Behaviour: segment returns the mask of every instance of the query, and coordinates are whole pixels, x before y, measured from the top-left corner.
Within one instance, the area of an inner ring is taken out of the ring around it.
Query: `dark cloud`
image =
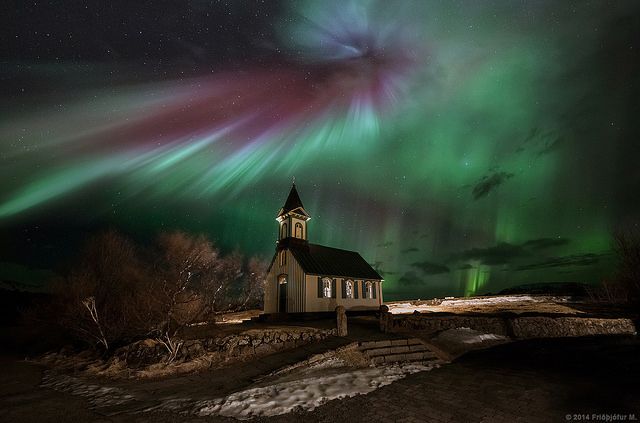
[[[472,193],[474,200],[477,200],[488,195],[490,192],[502,184],[506,181],[514,176],[514,174],[506,172],[500,171],[502,172],[495,172],[490,175],[486,175],[477,183],[473,186]]]
[[[545,141],[545,143],[543,144],[538,152],[538,156],[551,153],[557,150],[562,145],[563,139],[563,138],[559,136],[549,140]]]
[[[410,265],[419,269],[423,272],[428,275],[433,275],[445,273],[451,272],[450,271],[449,267],[441,264],[434,263],[426,261],[421,262],[415,262]]]
[[[386,275],[390,274],[390,272],[388,272],[383,269],[383,264],[385,264],[381,261],[377,261],[373,263],[369,263],[369,265],[375,269],[380,275],[384,277]]]
[[[526,143],[532,140],[538,136],[540,132],[539,128],[537,127],[533,127],[527,136],[524,140],[523,143]]]
[[[474,268],[474,266],[470,264],[466,263],[457,267],[457,270],[466,270]]]
[[[401,250],[401,254],[402,253],[418,252],[419,250],[419,249],[415,247],[411,247],[403,250]]]
[[[398,283],[402,285],[408,285],[410,286],[419,285],[423,283],[423,279],[419,277],[418,276],[415,271],[409,271],[399,278]]]
[[[519,259],[524,258],[543,250],[566,245],[570,242],[568,238],[539,238],[525,241],[521,244],[499,243],[495,246],[484,248],[474,248],[457,253],[450,257],[450,261],[458,261],[477,260],[486,265],[496,265],[507,264]],[[468,269],[472,267],[469,263],[460,266],[458,269]]]
[[[516,267],[514,270],[521,271],[543,269],[573,266],[589,266],[598,263],[600,258],[608,254],[585,253],[587,254],[572,255],[550,258],[537,262]]]
[[[540,238],[538,239],[532,239],[520,244],[524,247],[533,250],[539,250],[567,245],[570,241],[566,238]]]
[[[450,259],[460,261],[473,260],[477,260],[486,265],[496,265],[505,264],[515,259],[523,257],[528,255],[528,253],[521,245],[517,245],[506,243],[500,243],[494,246],[486,248],[474,248],[455,254]]]

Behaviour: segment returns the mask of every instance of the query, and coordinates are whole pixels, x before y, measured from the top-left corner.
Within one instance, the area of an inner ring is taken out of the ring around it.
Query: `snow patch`
[[[106,407],[120,405],[129,403],[135,400],[134,396],[127,394],[124,390],[117,388],[97,385],[88,383],[82,379],[49,371],[45,371],[42,382],[40,386],[75,395],[85,396],[93,408],[102,407]]]
[[[205,416],[220,415],[244,420],[259,416],[273,416],[300,410],[310,411],[330,400],[346,398],[368,393],[383,386],[388,385],[411,374],[432,369],[438,365],[410,364],[398,364],[394,365],[353,370],[341,368],[325,375],[286,381],[265,386],[251,388],[234,393],[223,398],[195,402],[187,399],[177,399],[165,402],[159,406],[144,411],[162,409]]]
[[[388,303],[389,311],[393,314],[410,314],[415,311],[422,312],[437,312],[448,311],[445,309],[458,309],[472,307],[476,308],[480,307],[499,306],[503,306],[507,307],[512,306],[537,304],[544,303],[566,303],[569,297],[555,296],[508,295],[503,296],[460,298],[445,298],[439,305],[431,304],[413,304],[409,302]]]
[[[260,416],[272,416],[297,411],[310,411],[329,401],[368,393],[401,379],[410,374],[435,369],[439,364],[401,363],[377,367],[357,368],[345,367],[343,361],[335,357],[328,358],[307,364],[289,374],[277,375],[271,380],[262,380],[245,389],[223,397],[205,400],[186,397],[181,399],[178,392],[168,397],[148,399],[135,397],[122,388],[101,386],[80,378],[49,371],[45,372],[41,386],[85,397],[94,409],[98,409],[106,415],[124,412],[136,412],[140,413],[161,410],[201,416],[226,416],[244,420]]]
[[[490,333],[484,333],[465,327],[445,330],[434,339],[441,342],[457,344],[476,345],[486,343],[486,342],[501,341],[507,342],[510,339],[504,336]]]
[[[527,295],[521,295],[517,296],[507,296],[485,297],[480,297],[464,299],[448,299],[442,301],[441,306],[451,307],[455,307],[478,306],[511,303],[534,302],[544,302],[549,300],[549,297],[534,297]]]

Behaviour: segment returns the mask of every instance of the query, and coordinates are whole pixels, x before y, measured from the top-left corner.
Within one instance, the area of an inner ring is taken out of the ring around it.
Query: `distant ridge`
[[[588,296],[588,290],[589,284],[573,282],[552,282],[550,283],[543,283],[525,284],[513,287],[507,288],[497,293],[497,295],[531,294],[538,295],[558,295],[580,297]],[[484,294],[488,296],[493,294]]]

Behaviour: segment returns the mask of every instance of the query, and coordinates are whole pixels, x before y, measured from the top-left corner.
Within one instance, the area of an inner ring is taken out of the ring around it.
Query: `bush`
[[[242,310],[261,303],[266,267],[266,261],[253,258],[245,264],[242,255],[235,253],[224,256],[203,236],[192,236],[181,232],[161,233],[152,248],[141,249],[127,238],[113,231],[109,231],[90,238],[78,261],[66,278],[56,282],[50,312],[50,317],[80,340],[107,351],[137,340],[151,337],[163,344],[169,353],[169,360],[174,359],[182,344],[180,333],[185,326],[210,319],[217,312]]]

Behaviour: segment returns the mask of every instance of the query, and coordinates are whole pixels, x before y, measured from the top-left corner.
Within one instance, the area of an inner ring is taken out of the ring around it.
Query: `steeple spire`
[[[293,238],[304,241],[307,241],[307,222],[311,217],[305,210],[299,195],[295,183],[293,179],[291,188],[285,203],[278,213],[276,219],[279,225],[279,241],[288,238]]]
[[[290,192],[286,200],[284,205],[278,213],[277,217],[282,216],[290,212],[295,212],[305,216],[310,217],[305,210],[296,188],[295,181],[294,181],[291,188]]]

